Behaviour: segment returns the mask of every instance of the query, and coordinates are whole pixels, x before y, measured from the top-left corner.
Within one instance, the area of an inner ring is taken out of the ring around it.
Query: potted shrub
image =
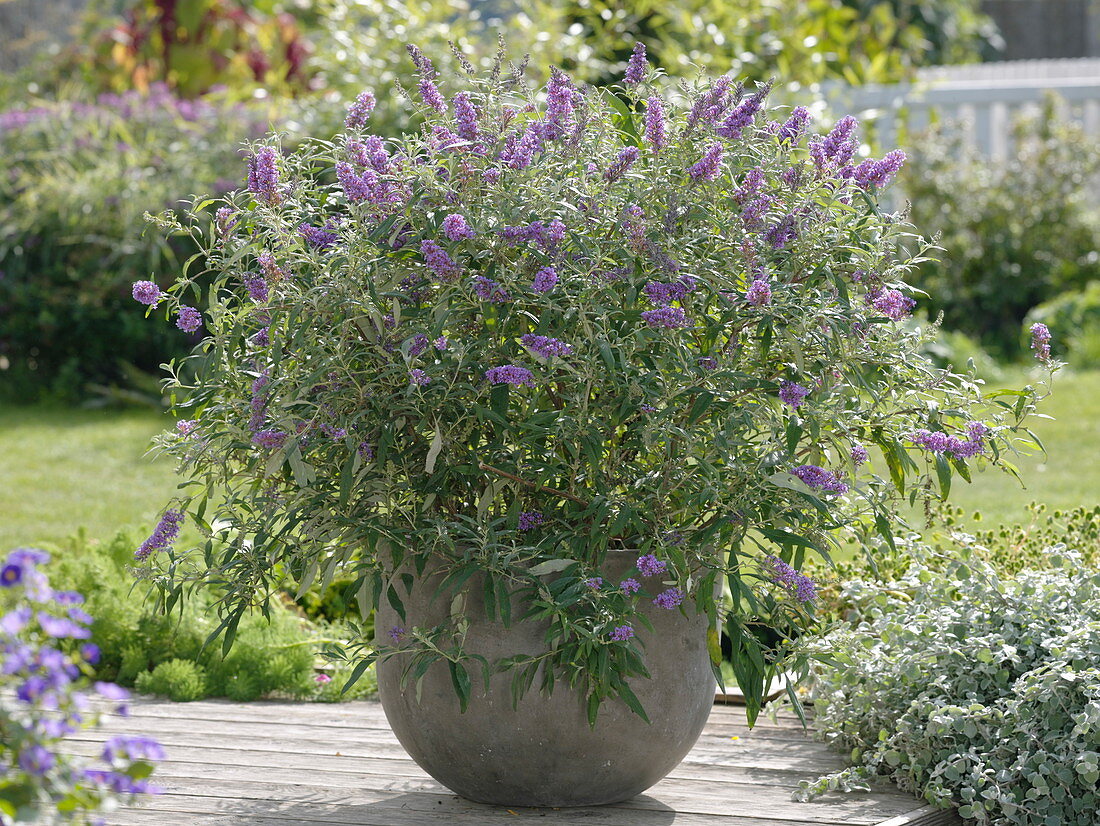
[[[247,188],[220,204],[203,200],[186,228],[207,250],[207,272],[185,274],[164,294],[152,283],[135,284],[135,298],[207,334],[187,363],[171,365],[169,388],[185,418],[161,443],[192,479],[139,556],[153,564],[170,604],[194,581],[219,586],[226,646],[243,612],[351,571],[363,614],[376,610],[376,639],[351,640],[342,650],[363,668],[377,661],[381,699],[400,740],[428,771],[457,792],[484,802],[542,805],[592,804],[628,798],[664,776],[692,746],[712,702],[720,625],[732,643],[734,667],[754,718],[766,683],[790,662],[788,641],[811,620],[815,584],[799,570],[807,553],[827,555],[839,527],[866,522],[889,537],[898,499],[938,496],[977,462],[998,462],[1019,435],[1035,394],[985,400],[978,382],[932,366],[918,351],[929,332],[904,324],[914,302],[903,277],[926,250],[898,216],[879,213],[874,195],[905,159],[900,152],[860,161],[852,117],[813,137],[806,109],[769,113],[766,88],[747,89],[726,77],[672,89],[637,51],[620,87],[584,90],[559,71],[536,93],[513,65],[443,83],[429,59],[413,48],[424,127],[418,133],[387,141],[369,133],[370,94],[350,106],[345,134],[283,154],[276,139],[251,149]],[[207,539],[203,546],[179,553],[169,547],[186,510]]]

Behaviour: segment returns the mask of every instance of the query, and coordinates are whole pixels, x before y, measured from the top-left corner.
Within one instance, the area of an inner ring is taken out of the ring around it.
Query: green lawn
[[[176,489],[172,462],[144,456],[153,435],[172,424],[167,416],[148,411],[89,410],[37,407],[0,406],[0,553],[15,546],[59,541],[84,526],[91,538],[108,538],[122,528],[133,528],[136,535],[150,532],[160,512]]]
[[[0,407],[0,551],[14,546],[59,541],[84,526],[91,538],[108,538],[121,528],[132,528],[137,536],[150,530],[175,488],[172,463],[144,456],[152,435],[172,424],[166,416],[144,411],[94,411],[36,407]],[[1042,410],[1056,420],[1036,420],[1034,429],[1047,446],[1047,456],[1021,457],[1018,462],[1027,487],[993,468],[975,475],[972,486],[957,479],[952,499],[968,511],[981,511],[983,524],[1026,521],[1026,504],[1034,499],[1054,508],[1096,504],[1100,497],[1100,371],[1061,374]],[[1019,386],[1027,377],[1015,373],[1004,384]]]

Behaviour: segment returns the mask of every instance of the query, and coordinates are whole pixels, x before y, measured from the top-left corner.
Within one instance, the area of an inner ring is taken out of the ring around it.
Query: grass
[[[91,538],[107,539],[123,528],[133,528],[136,536],[148,532],[176,488],[172,462],[144,456],[151,437],[171,424],[165,415],[147,411],[118,411],[0,406],[0,551],[19,545],[58,542],[83,527]],[[971,513],[980,512],[983,524],[1027,522],[1026,503],[1035,500],[1057,509],[1096,504],[1100,494],[1100,371],[1065,373],[1055,379],[1054,392],[1041,409],[1054,420],[1036,420],[1034,429],[1047,448],[1046,454],[1019,458],[1016,462],[1027,487],[1009,475],[992,468],[975,475],[972,486],[957,478],[951,499]],[[1005,386],[1021,386],[1028,378],[1020,371],[1006,377]]]
[[[133,528],[136,536],[150,531],[160,512],[175,491],[174,462],[144,456],[153,435],[171,425],[167,416],[150,411],[87,410],[44,407],[0,406],[0,554],[15,546],[59,542],[84,527],[92,538],[109,538],[122,528]]]

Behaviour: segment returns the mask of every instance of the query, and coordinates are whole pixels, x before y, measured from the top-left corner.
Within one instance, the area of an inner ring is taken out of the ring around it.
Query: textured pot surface
[[[685,602],[686,617],[678,610],[663,610],[644,598],[639,605],[655,627],[652,635],[638,624],[635,629],[651,679],[635,678],[629,681],[651,721],[649,725],[619,700],[603,702],[594,730],[588,725],[583,694],[557,683],[550,697],[538,690],[538,681],[514,709],[511,696],[511,673],[494,675],[487,693],[479,669],[471,668],[472,694],[467,711],[462,714],[445,662],[433,664],[424,679],[419,704],[412,681],[402,691],[400,684],[404,661],[398,656],[377,665],[380,700],[394,732],[411,757],[441,784],[470,800],[500,805],[546,807],[597,805],[621,801],[641,793],[669,773],[694,745],[708,717],[714,699],[715,683],[706,646],[707,618]],[[493,662],[502,657],[543,652],[544,623],[514,622],[508,627],[485,619],[480,578],[474,576],[464,588],[470,625],[465,648]],[[436,593],[440,577],[430,576],[415,583],[412,593],[404,599],[407,619],[403,622],[388,604],[380,606],[375,625],[382,640],[393,626],[432,627],[447,619],[453,595]],[[634,553],[614,552],[604,570],[606,579],[617,583],[637,559]],[[521,616],[524,607],[513,601],[512,617]]]

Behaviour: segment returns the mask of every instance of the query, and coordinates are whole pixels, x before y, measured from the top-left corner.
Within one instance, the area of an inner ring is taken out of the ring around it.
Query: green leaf
[[[471,689],[471,681],[468,672],[463,664],[448,660],[448,664],[452,682],[460,702],[460,712],[464,713],[467,709],[470,697]]]
[[[528,573],[534,576],[541,576],[562,571],[572,565],[577,564],[575,560],[569,559],[550,559],[529,568]]]
[[[433,473],[436,461],[441,451],[443,443],[442,432],[437,423],[435,427],[435,432],[425,462],[425,472],[429,474]]]
[[[952,476],[951,467],[946,457],[942,454],[937,454],[935,462],[936,470],[941,492],[941,497],[946,500],[950,494]]]

